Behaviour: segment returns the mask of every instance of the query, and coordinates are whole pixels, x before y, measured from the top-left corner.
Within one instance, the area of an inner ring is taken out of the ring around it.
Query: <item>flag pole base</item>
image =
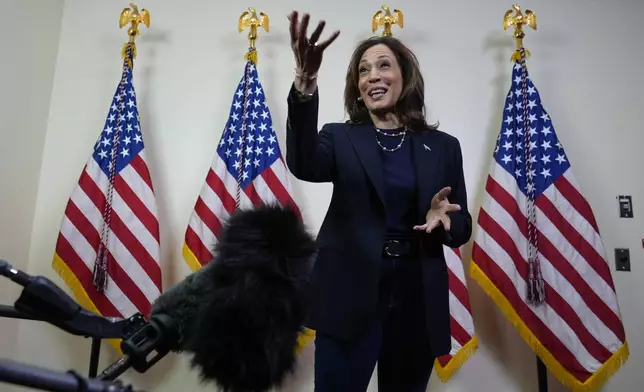
[[[547,369],[544,362],[537,356],[536,355],[537,363],[537,367],[538,387],[538,391],[541,392],[547,392],[548,390]]]

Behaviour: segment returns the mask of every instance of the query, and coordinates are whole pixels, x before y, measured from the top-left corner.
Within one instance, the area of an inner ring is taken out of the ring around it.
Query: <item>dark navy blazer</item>
[[[350,340],[362,333],[375,314],[378,295],[379,270],[386,225],[384,185],[381,158],[372,124],[328,123],[318,133],[318,92],[308,101],[299,101],[292,86],[288,98],[286,159],[289,169],[296,178],[309,182],[332,182],[334,186],[329,207],[317,237],[319,249],[314,269],[311,312],[308,327],[319,332]],[[418,180],[417,224],[423,224],[433,196],[442,188],[448,186],[453,188],[448,200],[461,206],[461,211],[451,214],[451,229],[449,233],[441,227],[430,234],[414,231],[422,264],[424,293],[425,312],[433,353],[437,356],[448,354],[451,348],[448,274],[442,246],[459,247],[470,239],[472,228],[471,216],[468,210],[460,144],[456,138],[440,131],[413,132],[408,137],[413,146],[414,161]]]

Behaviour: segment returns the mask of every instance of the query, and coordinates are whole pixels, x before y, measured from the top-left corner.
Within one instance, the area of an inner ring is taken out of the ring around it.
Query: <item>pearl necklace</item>
[[[381,130],[377,128],[375,128],[376,132],[380,134],[385,136],[392,137],[402,136],[402,137],[399,143],[396,147],[392,148],[388,148],[382,145],[378,137],[378,135],[376,135],[376,139],[377,143],[382,150],[388,152],[394,152],[401,148],[402,145],[405,139],[407,131],[407,127],[405,126],[404,130],[400,132],[396,133],[393,134],[384,132]]]

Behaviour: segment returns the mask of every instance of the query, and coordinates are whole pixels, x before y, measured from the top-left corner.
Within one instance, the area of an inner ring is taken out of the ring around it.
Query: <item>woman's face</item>
[[[400,66],[394,53],[384,44],[377,44],[366,50],[362,57],[358,66],[358,88],[362,99],[368,109],[372,112],[378,112],[387,111],[393,109],[401,94],[403,87],[403,80]]]

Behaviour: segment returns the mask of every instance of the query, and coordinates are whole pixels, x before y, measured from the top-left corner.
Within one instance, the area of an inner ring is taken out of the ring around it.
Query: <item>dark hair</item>
[[[359,43],[353,53],[346,74],[346,82],[344,94],[345,108],[350,123],[370,123],[371,119],[368,110],[363,101],[359,101],[360,93],[358,88],[359,70],[359,63],[365,51],[378,44],[384,44],[394,53],[400,66],[403,80],[403,89],[394,109],[400,120],[403,124],[409,126],[413,130],[434,130],[438,129],[438,123],[431,125],[427,124],[425,117],[424,88],[424,81],[417,58],[411,50],[399,40],[390,36],[383,37],[377,36],[365,40]]]

